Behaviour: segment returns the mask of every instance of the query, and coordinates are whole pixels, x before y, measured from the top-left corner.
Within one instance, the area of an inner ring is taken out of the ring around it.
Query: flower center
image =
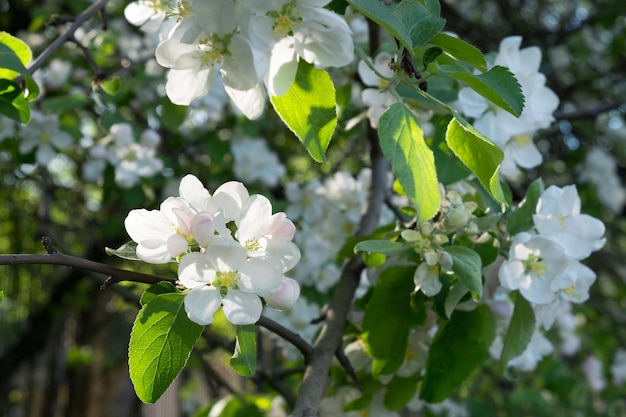
[[[255,252],[260,250],[261,249],[261,245],[258,239],[257,238],[254,238],[247,240],[244,245],[244,247],[247,251],[251,252]]]
[[[526,260],[522,261],[524,268],[526,274],[532,273],[538,276],[544,276],[546,268],[542,261],[540,257],[534,255],[530,255]]]
[[[284,37],[293,35],[293,29],[303,20],[295,10],[294,2],[292,2],[284,5],[281,11],[271,11],[266,14],[274,19],[273,30],[274,36],[279,37]]]
[[[219,288],[224,288],[228,290],[232,290],[236,288],[237,284],[240,279],[239,273],[235,271],[221,272],[218,271],[216,274],[216,277],[212,284]]]
[[[515,143],[518,147],[524,147],[532,143],[533,142],[533,138],[531,135],[527,134],[523,134],[521,135],[515,136],[513,139]]]
[[[186,0],[180,0],[182,1],[177,1],[176,5],[172,7],[173,11],[167,15],[169,17],[178,16],[176,20],[178,22],[185,18],[193,15],[193,9],[190,3]]]
[[[209,66],[222,63],[223,57],[227,52],[227,43],[215,33],[211,33],[208,37],[199,39],[196,48],[201,54],[200,57],[202,64]]]

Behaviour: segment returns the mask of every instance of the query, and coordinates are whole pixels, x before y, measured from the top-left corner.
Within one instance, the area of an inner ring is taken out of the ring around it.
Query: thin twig
[[[256,324],[267,329],[276,334],[296,347],[303,355],[306,363],[309,359],[313,350],[312,346],[297,333],[293,332],[280,324],[262,315]]]
[[[124,281],[150,284],[154,284],[165,281],[175,284],[176,280],[120,269],[104,264],[61,253],[56,250],[52,245],[49,237],[43,237],[42,243],[48,254],[0,254],[0,265],[13,265],[36,264],[61,265],[108,275],[109,277],[101,287],[103,290],[116,283]]]
[[[30,74],[32,74],[40,68],[61,46],[63,44],[70,39],[79,28],[88,20],[106,6],[108,0],[97,0],[82,13],[74,19],[72,24],[67,31],[62,34],[49,45],[37,58],[32,61],[28,67]]]

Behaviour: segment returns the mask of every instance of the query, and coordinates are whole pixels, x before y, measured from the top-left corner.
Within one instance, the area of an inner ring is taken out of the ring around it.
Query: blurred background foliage
[[[108,93],[99,87],[102,80],[77,47],[69,42],[52,56],[73,64],[69,83],[47,88],[35,108],[60,114],[60,128],[72,134],[77,143],[46,169],[36,163],[34,152],[21,154],[16,140],[0,140],[0,253],[44,253],[40,241],[47,234],[58,251],[125,268],[174,278],[175,270],[170,267],[143,267],[106,256],[104,247],[118,247],[128,239],[122,222],[130,209],[155,207],[183,174],[192,173],[202,179],[210,190],[233,177],[229,140],[238,135],[265,137],[287,167],[287,178],[302,182],[342,169],[356,173],[362,165],[363,129],[339,130],[329,148],[329,162],[317,166],[270,110],[260,121],[250,122],[229,112],[213,120],[206,109],[173,106],[164,94],[164,72],[154,68],[138,30],[123,21],[124,0],[110,0],[104,16],[90,19],[79,34],[108,80],[119,77],[120,85]],[[580,350],[575,355],[547,357],[535,372],[522,374],[514,381],[504,379],[493,366],[481,370],[458,394],[473,415],[562,416],[626,416],[624,385],[611,384],[609,370],[616,348],[626,348],[626,271],[623,260],[626,249],[626,221],[621,210],[613,212],[603,206],[594,187],[580,182],[578,168],[590,148],[599,146],[617,158],[620,177],[624,178],[626,158],[626,127],[624,123],[626,88],[626,17],[622,0],[442,0],[442,16],[448,20],[446,28],[485,51],[496,51],[502,37],[522,35],[524,46],[538,45],[544,53],[542,71],[561,101],[554,125],[536,138],[545,162],[512,188],[515,196],[521,198],[528,183],[540,175],[547,185],[577,184],[586,211],[607,223],[607,244],[603,250],[592,255],[589,264],[599,275],[588,302],[575,308],[582,325]],[[141,408],[128,379],[126,348],[142,285],[116,285],[103,292],[98,289],[106,277],[58,266],[0,266],[0,288],[5,293],[0,308],[0,416],[114,416],[159,415],[155,409]],[[262,395],[278,391],[289,397],[283,381],[273,375],[275,343],[268,340],[257,378],[241,380],[220,364],[232,349],[232,328],[220,321],[206,330],[189,368],[176,383],[177,395],[165,398],[158,408],[171,416],[192,415],[211,401],[232,391],[259,392],[260,396],[245,401],[249,415],[260,415],[270,401]],[[82,182],[79,174],[92,141],[106,135],[111,125],[130,121],[137,131],[151,126],[163,137],[158,151],[165,165],[163,173],[125,190],[117,186],[110,166],[99,183]],[[0,0],[0,28],[27,41],[36,56],[56,37],[67,18],[81,13],[90,3],[77,0],[18,1]],[[607,388],[593,392],[581,369],[589,354],[601,359]],[[248,184],[250,191],[273,196],[275,210],[280,210],[285,191],[279,186],[271,188],[259,183]],[[339,73],[336,85],[346,104],[353,77]],[[342,119],[343,123],[359,111],[344,105]],[[297,382],[297,371],[288,377]]]

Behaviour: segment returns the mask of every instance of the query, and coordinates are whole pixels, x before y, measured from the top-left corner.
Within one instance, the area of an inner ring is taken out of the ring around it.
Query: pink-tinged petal
[[[238,286],[242,291],[266,294],[278,288],[281,284],[283,275],[282,264],[279,259],[272,257],[264,258],[251,258],[239,269],[240,275]]]
[[[212,217],[206,212],[201,212],[194,216],[190,223],[191,233],[194,238],[198,244],[202,247],[207,247],[214,241],[215,231],[214,223]]]
[[[189,224],[194,214],[193,212],[184,200],[178,197],[168,197],[160,206],[160,211],[167,216],[173,226],[179,230],[176,230],[184,235],[190,235]]]
[[[196,288],[210,284],[215,280],[216,274],[215,268],[208,258],[203,253],[193,252],[182,257],[178,266],[178,279],[182,285],[188,288]]]
[[[286,310],[291,309],[298,299],[300,294],[300,287],[297,281],[284,276],[280,286],[277,290],[271,292],[269,296],[263,297],[267,304],[267,305],[277,310]]]
[[[272,215],[271,219],[266,231],[266,235],[271,236],[273,240],[276,238],[284,240],[292,240],[295,234],[296,228],[293,222],[289,220],[284,212],[279,212]]]
[[[257,323],[262,313],[262,303],[260,299],[257,295],[236,290],[233,290],[228,292],[222,301],[224,314],[229,322],[236,325],[244,325]]]
[[[213,316],[220,306],[222,299],[219,290],[214,287],[205,285],[200,287],[194,288],[186,294],[184,301],[185,310],[190,320],[191,320],[200,325],[207,325],[213,323]]]
[[[136,209],[130,211],[124,222],[126,230],[133,241],[138,242],[148,239],[157,239],[166,240],[172,234],[176,232],[169,219],[161,212],[157,210]]]
[[[211,196],[208,190],[204,186],[198,178],[190,174],[182,178],[179,187],[179,196],[190,205],[191,208],[197,212],[204,211],[208,209]]]

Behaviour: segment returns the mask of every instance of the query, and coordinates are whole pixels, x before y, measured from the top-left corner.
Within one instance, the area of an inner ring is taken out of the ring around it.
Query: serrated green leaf
[[[105,247],[105,252],[110,256],[115,256],[119,257],[123,259],[132,260],[140,260],[136,253],[136,249],[138,245],[135,241],[130,241],[115,249]]]
[[[467,64],[483,72],[487,72],[487,64],[484,56],[479,49],[465,41],[456,37],[443,33],[439,33],[429,40],[429,44],[439,47],[448,55],[457,60]]]
[[[169,293],[155,296],[141,309],[134,323],[130,338],[129,351],[129,365],[130,377],[138,397],[144,402],[153,403],[161,396],[184,367],[197,340],[202,331],[203,327],[193,322],[188,318],[184,308],[184,293]]]
[[[252,376],[256,371],[256,358],[257,354],[256,347],[256,325],[238,325],[237,330],[236,343],[234,352],[232,358],[230,359],[230,363],[234,370],[241,375],[246,376]]]
[[[514,311],[508,328],[503,340],[503,347],[500,359],[500,370],[508,377],[513,377],[506,368],[507,363],[520,355],[524,352],[530,341],[535,330],[535,315],[531,305],[519,292],[515,292],[515,302]]]
[[[355,245],[354,250],[355,253],[364,252],[370,252],[381,253],[387,255],[394,255],[406,250],[407,246],[401,243],[388,240],[384,240],[370,240],[362,241]]]
[[[495,66],[485,73],[477,75],[473,74],[466,68],[460,65],[439,65],[437,68],[439,74],[444,74],[464,83],[473,90],[493,103],[517,117],[522,113],[524,106],[524,96],[520,84],[513,74],[507,68],[500,66]]]
[[[330,142],[337,123],[335,95],[335,89],[332,81],[328,73],[300,59],[295,81],[286,94],[278,97],[274,96],[270,97],[272,105],[283,121],[289,128],[301,141],[313,159],[318,162],[326,161],[325,152]]]
[[[397,266],[386,269],[382,272],[366,308],[363,323],[363,335],[368,351],[373,358],[373,371],[375,375],[392,373],[400,367],[405,357],[408,341],[408,335],[411,328],[420,319],[411,306],[411,294],[414,289],[413,275],[415,271],[415,267],[403,267]],[[395,323],[391,327],[389,323]]]
[[[488,355],[488,350],[495,336],[495,320],[488,306],[482,304],[472,311],[455,311],[450,321],[444,324],[435,337],[430,347],[425,376],[420,395],[423,400],[430,403],[441,402],[450,396],[454,391]]]
[[[21,94],[21,90],[16,91],[9,88],[0,92],[0,114],[1,114],[13,120],[26,125],[30,119],[30,108],[27,100]],[[0,84],[13,83],[12,81],[1,79]],[[0,87],[1,90],[4,87]]]
[[[395,103],[387,109],[380,118],[378,131],[382,150],[386,158],[390,161],[397,176],[409,200],[416,207],[419,222],[422,223],[432,218],[439,210],[441,199],[433,153],[424,141],[423,132],[414,114],[402,103]]]
[[[501,149],[465,121],[462,121],[455,117],[449,123],[446,133],[446,141],[449,147],[454,153],[476,176],[482,185],[489,193],[493,198],[503,206],[506,206],[507,202],[499,181],[499,170],[503,157],[503,153]]]
[[[140,299],[140,303],[142,306],[146,304],[155,297],[161,294],[172,293],[177,291],[176,287],[172,283],[163,281],[159,283],[152,285],[147,289],[145,290]]]
[[[531,183],[526,193],[525,197],[520,204],[518,208],[509,213],[507,220],[507,230],[512,235],[529,230],[534,227],[533,216],[536,212],[537,203],[544,190],[544,185],[542,179],[540,178]]]
[[[382,2],[378,0],[347,0],[350,5],[356,10],[383,28],[388,32],[410,51],[414,50],[410,32],[403,22],[391,9]]]
[[[13,79],[19,75],[31,76],[26,67],[32,57],[32,53],[28,45],[18,38],[15,37],[6,32],[0,32],[0,79]]]
[[[436,120],[435,129],[432,139],[431,146],[435,158],[438,180],[444,185],[448,185],[469,177],[471,172],[450,149],[446,141],[446,132],[450,119],[442,119]]]
[[[406,29],[408,29],[411,40],[412,47],[411,51],[427,42],[441,31],[445,25],[446,20],[434,13],[417,0],[404,0],[394,8],[394,13],[403,24]]]
[[[416,374],[416,375],[405,377],[394,376],[392,380],[387,384],[383,400],[385,406],[388,410],[395,411],[401,410],[415,395],[420,378],[420,374]]]
[[[482,264],[481,259],[478,253],[471,249],[463,246],[451,246],[444,249],[452,257],[453,261],[452,269],[458,279],[471,291],[475,294],[474,298],[479,300],[482,295],[483,284],[482,281]]]

